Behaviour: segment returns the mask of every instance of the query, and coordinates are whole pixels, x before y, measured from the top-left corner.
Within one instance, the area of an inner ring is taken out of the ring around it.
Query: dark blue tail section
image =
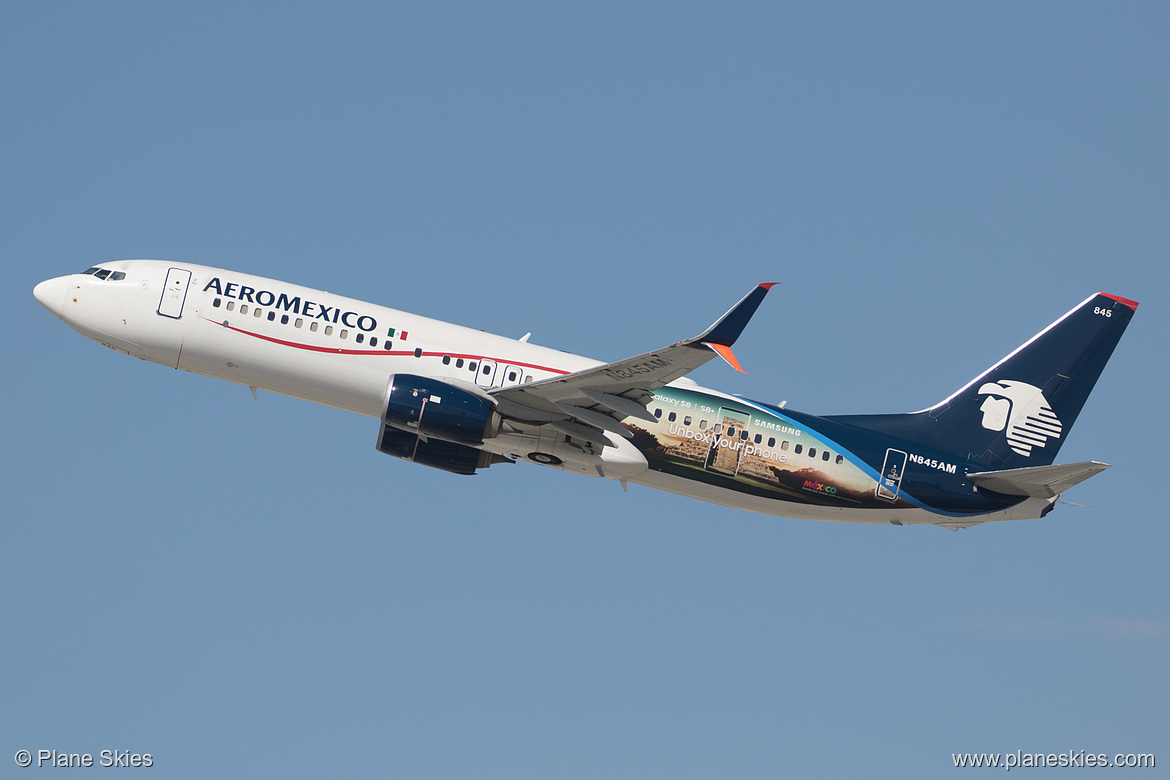
[[[926,445],[995,470],[1051,464],[1139,304],[1124,298],[1101,293],[1094,295],[946,399],[923,412],[895,415],[840,416],[828,419]]]

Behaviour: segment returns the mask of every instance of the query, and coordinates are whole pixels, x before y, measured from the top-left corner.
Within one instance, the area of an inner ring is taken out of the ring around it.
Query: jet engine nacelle
[[[421,440],[417,435],[383,424],[377,445],[378,451],[406,460],[457,474],[472,475],[479,469],[501,462],[512,462],[507,458],[460,444],[436,439]]]
[[[499,432],[501,418],[495,409],[497,401],[475,385],[458,386],[442,380],[413,374],[395,374],[390,377],[384,401],[382,420],[383,424],[422,437],[425,443],[433,439],[463,445],[478,446]]]

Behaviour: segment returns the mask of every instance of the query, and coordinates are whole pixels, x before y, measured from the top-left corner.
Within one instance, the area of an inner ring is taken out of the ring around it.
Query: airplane
[[[623,360],[609,363],[465,327],[285,282],[202,265],[153,260],[107,262],[37,284],[33,295],[50,312],[88,339],[140,359],[264,390],[376,418],[378,451],[462,476],[519,461],[656,489],[763,514],[837,522],[941,526],[955,531],[985,522],[1045,517],[1066,490],[1110,466],[1096,461],[1056,465],[1054,459],[1139,303],[1116,295],[1095,293],[990,368],[936,404],[914,413],[817,416],[699,386],[685,375],[719,355],[735,370],[744,371],[731,349],[773,284],[759,284],[700,335]]]

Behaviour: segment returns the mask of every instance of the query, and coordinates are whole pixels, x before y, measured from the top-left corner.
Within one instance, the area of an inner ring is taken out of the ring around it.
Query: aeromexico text
[[[368,332],[375,331],[378,323],[374,317],[351,311],[343,311],[338,307],[332,307],[311,301],[302,301],[300,296],[291,297],[283,292],[277,294],[267,290],[258,290],[249,286],[233,282],[222,282],[218,276],[208,282],[203,289],[204,293],[211,290],[226,298],[231,298],[261,306],[288,311],[310,318],[323,320]]]

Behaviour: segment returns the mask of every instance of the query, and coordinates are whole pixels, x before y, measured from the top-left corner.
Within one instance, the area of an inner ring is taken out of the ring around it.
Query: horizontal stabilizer
[[[987,489],[1001,494],[1047,498],[1053,498],[1075,485],[1110,467],[1109,464],[1098,462],[1083,462],[1074,464],[1052,465],[985,472],[967,473],[967,478],[978,487]]]

